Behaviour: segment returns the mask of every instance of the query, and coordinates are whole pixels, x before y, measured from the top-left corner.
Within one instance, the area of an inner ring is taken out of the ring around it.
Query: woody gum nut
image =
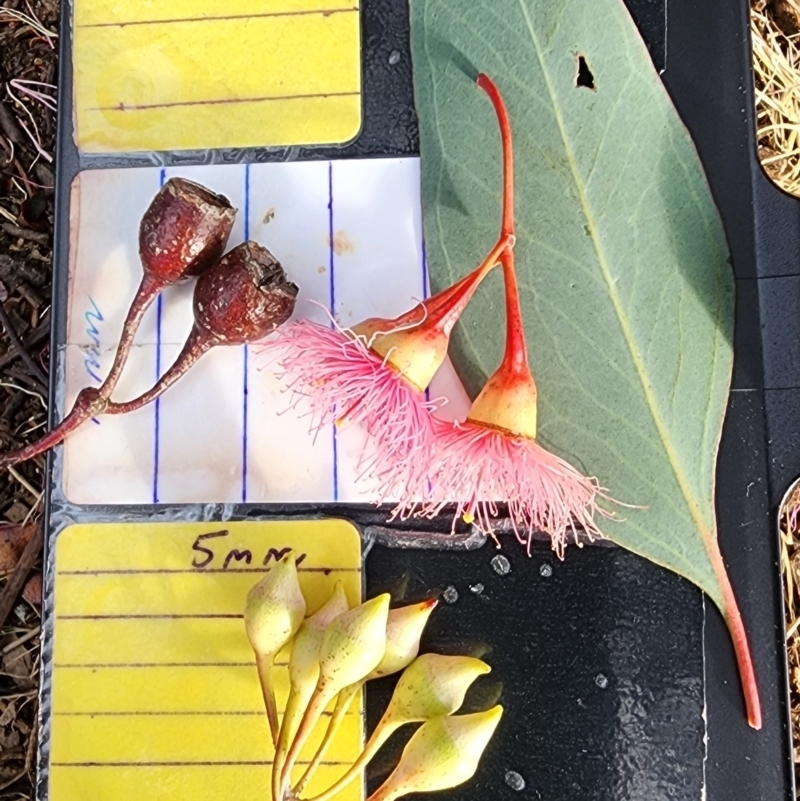
[[[385,593],[338,616],[325,631],[320,653],[320,673],[319,686],[325,686],[329,693],[338,692],[348,686],[361,681],[375,669],[383,658],[386,647],[386,633],[390,596]]]
[[[142,217],[139,230],[139,252],[145,273],[168,285],[180,279],[200,274],[221,257],[225,249],[234,221],[236,211],[225,196],[215,194],[199,184],[183,178],[171,178],[164,184]]]
[[[433,610],[438,603],[434,598],[421,603],[390,610],[388,615],[386,651],[381,662],[367,679],[372,679],[393,674],[407,667],[418,655],[422,633]]]
[[[233,249],[199,277],[194,294],[194,315],[196,324],[220,344],[234,345],[258,341],[288,320],[294,310],[298,287],[288,279],[280,263],[266,248],[248,240]]]
[[[305,612],[305,600],[300,590],[296,566],[296,554],[289,552],[249,591],[244,612],[244,622],[247,635],[256,654],[265,657],[273,656],[292,638],[302,623]]]
[[[441,717],[424,723],[411,738],[405,748],[397,767],[373,798],[378,799],[396,798],[410,793],[440,791],[460,785],[472,778],[478,766],[480,759],[502,716],[503,708],[498,705],[484,712],[454,717]]]
[[[428,653],[417,658],[404,672],[398,682],[383,719],[387,723],[395,725],[425,720],[455,713],[461,706],[467,691],[475,679],[490,672],[490,667],[480,659],[464,656],[446,656]]]

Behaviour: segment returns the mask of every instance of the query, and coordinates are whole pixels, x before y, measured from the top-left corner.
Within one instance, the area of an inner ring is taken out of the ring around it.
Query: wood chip
[[[41,525],[37,525],[35,534],[27,544],[14,571],[0,594],[0,627],[4,624],[19,595],[36,560],[42,547],[43,539]]]
[[[25,585],[22,592],[22,596],[24,600],[36,608],[40,608],[42,604],[42,595],[43,589],[42,576],[39,572],[29,578]]]
[[[37,529],[35,523],[27,526],[16,525],[0,527],[0,575],[6,575],[14,569],[22,555],[23,551]]]
[[[38,232],[20,227],[11,223],[1,223],[0,228],[11,236],[45,245],[48,245],[50,241],[50,235],[47,233]]]
[[[6,511],[5,516],[7,520],[13,523],[21,523],[28,516],[29,508],[19,501],[15,501],[10,508]]]
[[[3,705],[0,701],[0,709],[2,709],[2,713],[0,713],[0,728],[6,726],[13,721],[16,715],[16,700],[11,700],[7,705]]]
[[[15,116],[6,103],[0,101],[0,129],[7,138],[15,144],[20,144],[26,140]]]
[[[6,675],[11,677],[16,680],[17,685],[23,688],[34,686],[35,683],[32,678],[32,662],[30,654],[23,643],[2,656],[2,670]]]

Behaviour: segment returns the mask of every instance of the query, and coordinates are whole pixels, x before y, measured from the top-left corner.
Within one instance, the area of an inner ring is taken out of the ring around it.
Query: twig
[[[17,598],[22,590],[30,572],[40,552],[43,542],[42,525],[37,525],[35,533],[26,546],[11,577],[8,581],[0,597],[0,627],[4,624]]]
[[[33,231],[22,228],[12,223],[1,223],[0,228],[11,236],[13,236],[44,245],[49,245],[50,238],[47,233]]]
[[[34,714],[32,728],[28,738],[25,760],[25,769],[28,774],[34,768],[34,761],[38,736],[38,717]]]
[[[14,775],[8,780],[4,783],[0,784],[0,791],[4,790],[26,776],[28,772],[27,768],[23,768],[20,772]]]
[[[38,499],[41,494],[41,492],[35,489],[13,466],[9,465],[8,468],[9,472],[23,488],[25,488],[34,498]]]
[[[48,378],[40,367],[36,363],[27,351],[20,340],[11,320],[2,303],[0,303],[0,321],[5,329],[10,342],[28,368],[42,385],[46,387],[48,383]]]
[[[40,103],[52,112],[57,112],[56,102],[54,98],[36,89],[30,88],[32,86],[39,86],[54,90],[56,87],[51,84],[44,83],[39,81],[34,81],[19,79],[13,79],[8,82],[16,89],[29,96]]]
[[[44,494],[43,492],[40,492],[36,501],[26,515],[22,523],[22,527],[27,526],[30,520],[38,508],[42,501]]]
[[[22,12],[4,7],[0,9],[0,21],[17,22],[21,22],[27,25],[47,41],[51,48],[54,46],[52,40],[58,38],[58,34],[47,29],[36,17],[31,10],[31,14],[27,15]],[[11,18],[4,21],[3,17]]]
[[[22,636],[5,646],[0,652],[0,654],[4,655],[9,653],[19,646],[39,635],[40,631],[40,626],[35,626],[35,627]]]
[[[33,134],[28,128],[21,118],[16,121],[25,133],[39,155],[50,163],[53,163],[53,158],[43,149],[37,123],[31,112],[27,107],[11,90],[10,84],[5,84],[6,93],[25,113],[29,119],[33,129]],[[34,159],[34,165],[36,160]]]
[[[47,407],[42,394],[9,382],[4,382],[0,381],[0,387],[6,388],[21,392],[30,396],[38,398],[45,411]]]

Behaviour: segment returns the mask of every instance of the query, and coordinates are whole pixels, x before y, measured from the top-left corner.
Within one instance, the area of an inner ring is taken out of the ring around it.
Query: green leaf
[[[669,99],[636,28],[621,0],[410,0],[415,95],[421,128],[424,224],[432,287],[435,292],[463,275],[486,255],[498,235],[501,203],[501,153],[497,122],[488,99],[473,84],[479,70],[497,82],[508,107],[514,137],[517,235],[516,258],[532,367],[539,387],[540,441],[600,481],[615,500],[643,507],[619,509],[620,521],[601,526],[613,541],[688,578],[714,598],[731,626],[745,682],[749,658],[739,616],[717,545],[713,498],[716,457],[732,371],[733,281],[723,229],[693,143]],[[473,300],[454,340],[451,355],[473,396],[499,363],[504,339],[500,271]],[[581,57],[590,72],[594,89],[576,85]]]

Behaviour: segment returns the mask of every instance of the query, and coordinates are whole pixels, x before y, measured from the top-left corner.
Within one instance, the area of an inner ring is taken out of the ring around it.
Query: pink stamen
[[[404,519],[410,516],[435,517],[448,505],[455,505],[454,525],[460,517],[474,518],[475,526],[493,538],[499,503],[507,505],[511,526],[518,540],[530,551],[533,534],[538,531],[549,535],[553,549],[562,558],[569,539],[579,543],[579,528],[592,541],[603,536],[595,521],[595,514],[611,518],[611,513],[597,504],[598,498],[606,498],[595,479],[584,476],[567,462],[532,440],[470,422],[447,423],[437,420],[435,424],[436,439],[433,454],[433,464],[425,499],[421,502],[413,500],[420,488],[410,487],[412,499],[403,502],[394,511],[395,516]]]
[[[435,406],[368,348],[363,338],[350,336],[343,330],[301,319],[281,329],[273,340],[262,346],[262,353],[272,354],[279,367],[278,378],[286,382],[286,388],[293,394],[292,407],[301,410],[303,400],[307,405],[313,434],[329,424],[360,425],[366,431],[373,446],[371,452],[362,454],[358,467],[362,477],[372,477],[380,488],[380,501],[403,497],[408,486],[424,486],[434,437],[432,411]]]

